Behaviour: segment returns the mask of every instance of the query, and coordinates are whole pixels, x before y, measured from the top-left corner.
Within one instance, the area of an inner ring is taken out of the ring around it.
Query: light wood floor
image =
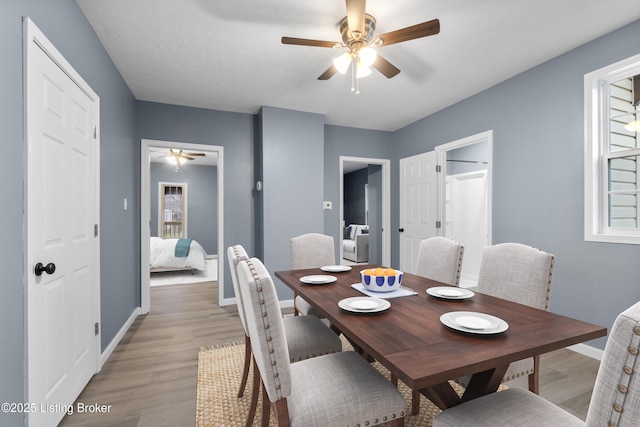
[[[92,379],[76,402],[111,405],[110,412],[105,414],[76,413],[63,419],[60,426],[195,426],[197,355],[201,347],[228,342],[243,340],[244,334],[235,306],[218,307],[217,282],[197,284],[151,287],[151,312],[135,321],[100,372]],[[541,356],[541,395],[584,420],[599,362],[569,350],[561,350]],[[526,382],[519,379],[507,385],[526,387]]]

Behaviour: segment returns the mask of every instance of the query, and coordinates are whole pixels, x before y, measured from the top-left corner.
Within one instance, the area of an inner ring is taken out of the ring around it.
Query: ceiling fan
[[[428,36],[438,34],[440,30],[439,20],[435,19],[415,25],[376,36],[374,36],[376,21],[374,17],[366,12],[366,0],[346,0],[346,6],[347,16],[342,19],[339,24],[342,42],[336,42],[286,37],[282,37],[281,42],[285,44],[341,49],[348,48],[347,52],[336,58],[328,69],[318,77],[318,80],[328,80],[337,72],[345,74],[351,65],[352,71],[352,91],[356,90],[353,86],[354,80],[371,74],[371,66],[388,78],[396,77],[400,70],[378,54],[375,49],[381,47]]]
[[[183,159],[189,160],[193,160],[197,157],[207,156],[205,153],[195,153],[185,152],[180,149],[169,149],[169,154],[165,157],[171,157],[173,161],[178,162]]]

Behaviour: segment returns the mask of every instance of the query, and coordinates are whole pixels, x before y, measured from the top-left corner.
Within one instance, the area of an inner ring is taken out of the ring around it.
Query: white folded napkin
[[[376,292],[365,289],[362,283],[356,283],[351,285],[351,287],[369,296],[383,299],[387,299],[406,296],[417,295],[417,292],[405,287],[401,287],[395,290],[387,292]]]

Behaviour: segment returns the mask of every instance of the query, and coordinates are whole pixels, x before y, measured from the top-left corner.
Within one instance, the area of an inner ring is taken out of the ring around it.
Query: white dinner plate
[[[344,272],[349,271],[353,268],[352,267],[347,265],[330,265],[326,266],[322,266],[320,270],[327,272]]]
[[[371,297],[350,297],[339,301],[338,306],[344,310],[357,313],[377,313],[388,309],[391,305],[389,301],[382,299]]]
[[[439,287],[435,287],[429,288],[425,291],[430,295],[437,298],[449,299],[454,300],[459,300],[472,298],[476,294],[472,291],[467,289],[457,287],[445,286],[441,286]]]
[[[337,281],[337,279],[335,276],[325,275],[311,275],[307,276],[300,277],[300,281],[306,284],[328,284]]]
[[[503,320],[497,317],[483,313],[464,311],[456,311],[443,314],[440,318],[441,322],[446,326],[459,331],[476,334],[495,334],[503,332],[508,329],[508,324]]]

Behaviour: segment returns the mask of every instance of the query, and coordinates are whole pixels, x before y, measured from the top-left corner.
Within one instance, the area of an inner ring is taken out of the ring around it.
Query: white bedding
[[[164,239],[156,237],[150,237],[150,268],[194,268],[200,270],[205,270],[205,259],[206,253],[203,247],[197,241],[192,240],[190,247],[188,257],[175,257],[175,248],[178,238]]]

